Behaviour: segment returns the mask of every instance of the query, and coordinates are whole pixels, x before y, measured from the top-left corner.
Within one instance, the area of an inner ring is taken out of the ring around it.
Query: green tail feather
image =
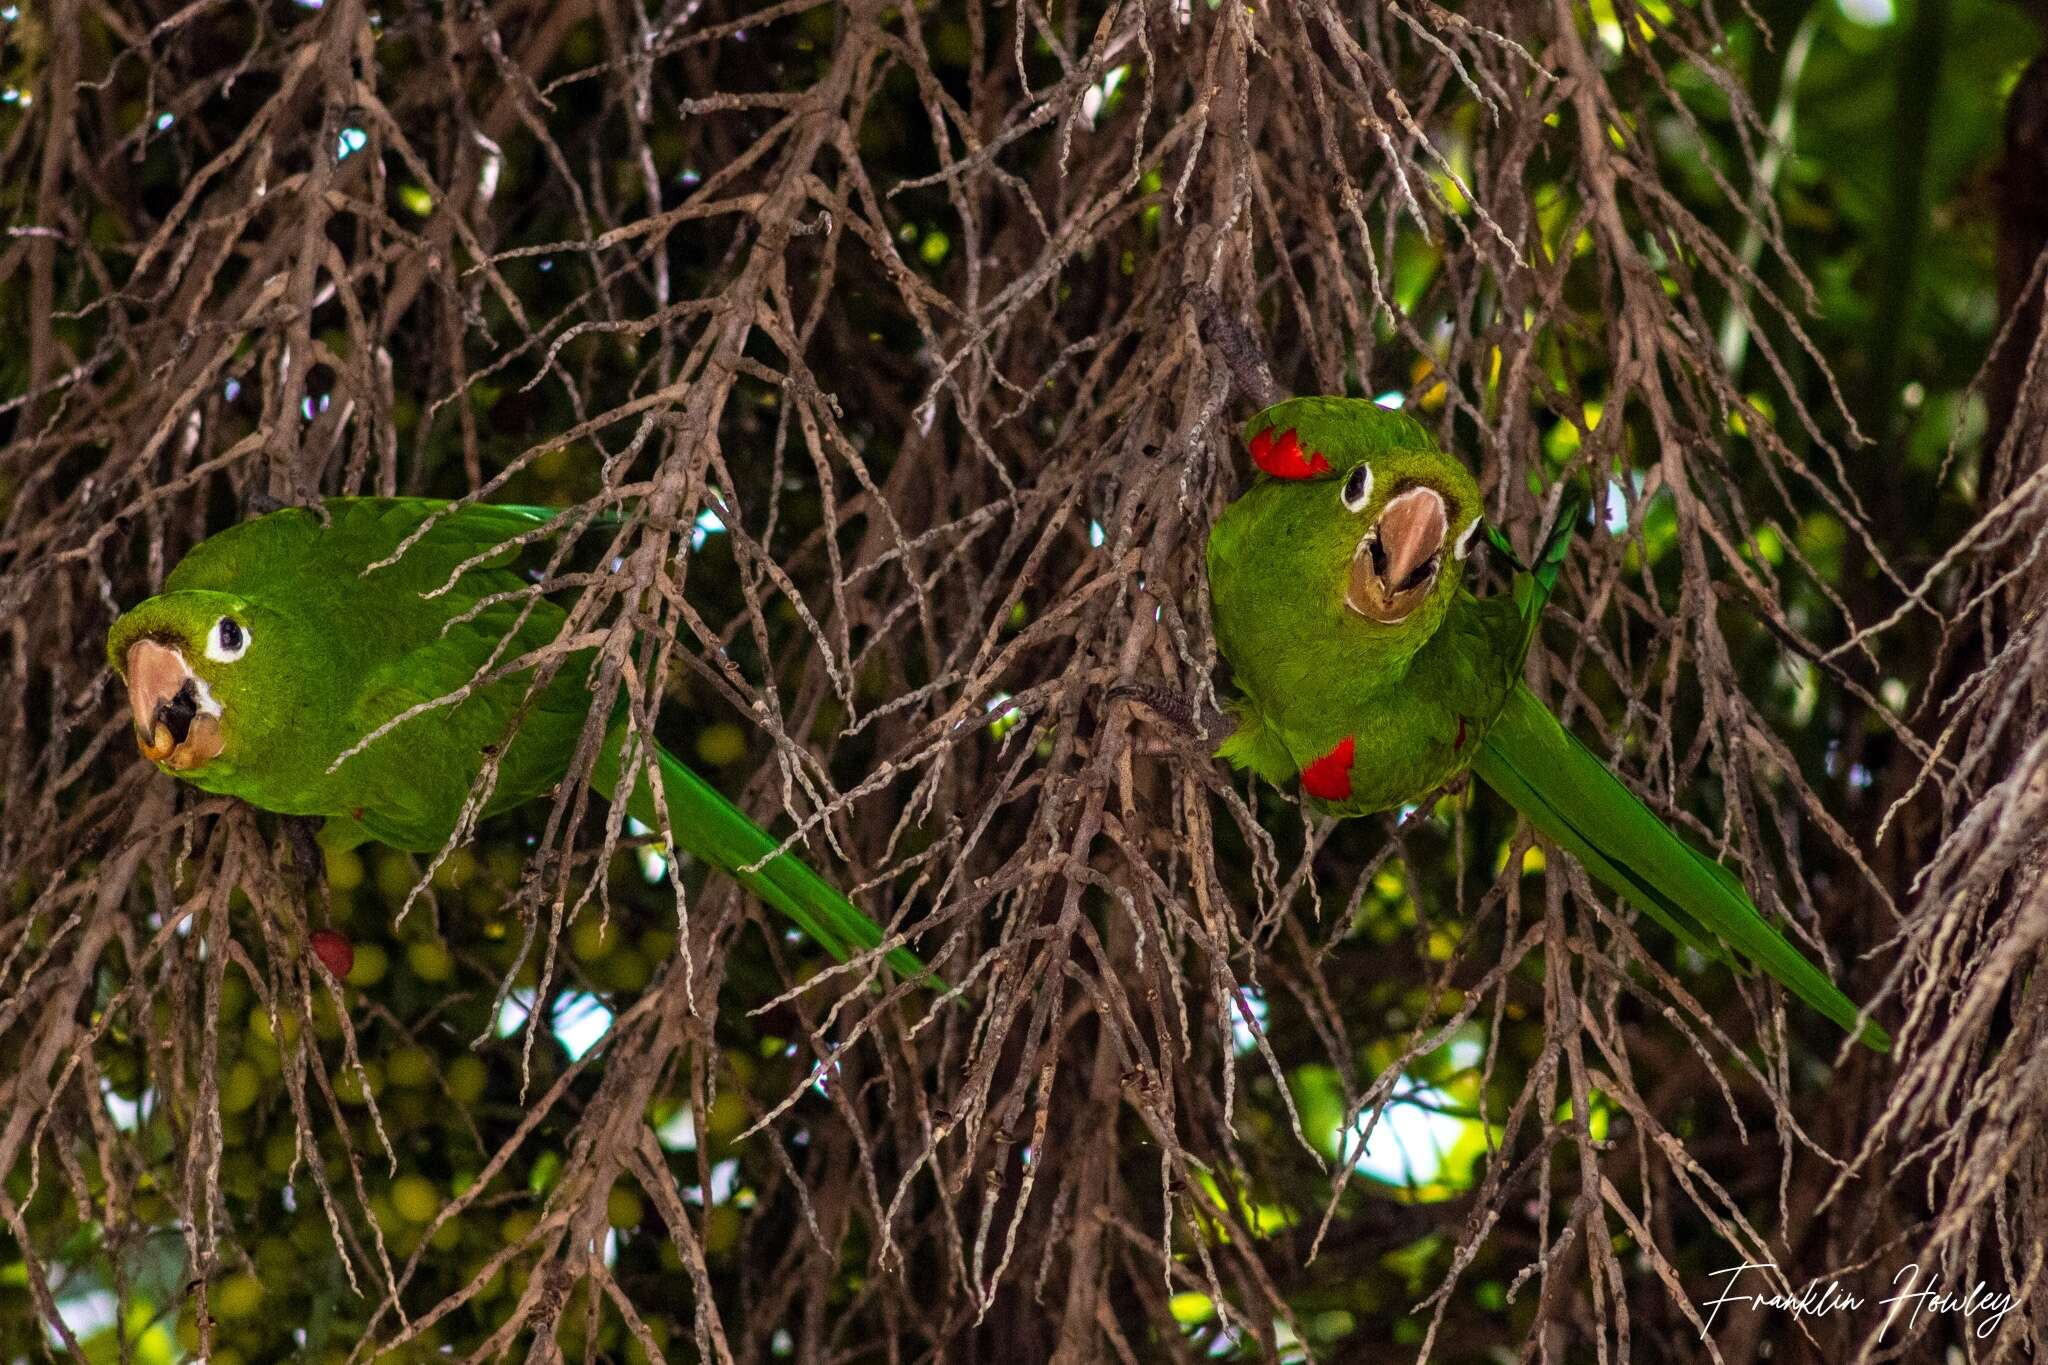
[[[1892,1040],[1874,1021],[1857,1025],[1858,1007],[1760,915],[1734,875],[1680,838],[1626,788],[1601,760],[1570,734],[1527,688],[1517,685],[1474,759],[1473,770],[1520,811],[1545,835],[1576,858],[1594,875],[1684,941],[1725,962],[1728,944],[1791,990],[1795,995],[1879,1052],[1889,1052]]]
[[[795,923],[808,936],[843,961],[875,947],[884,938],[882,928],[860,911],[839,891],[791,853],[781,853],[753,872],[742,870],[773,852],[780,844],[684,763],[657,745],[656,756],[673,831],[679,847],[720,869]],[[592,782],[611,799],[616,799],[624,726],[615,726],[601,748]],[[660,828],[655,804],[645,784],[637,784],[626,808],[632,817],[653,828]],[[913,952],[898,947],[885,958],[896,971],[910,978],[937,981]]]

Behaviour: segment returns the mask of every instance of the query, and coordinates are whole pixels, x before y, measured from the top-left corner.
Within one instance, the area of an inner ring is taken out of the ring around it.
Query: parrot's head
[[[138,745],[146,758],[183,776],[217,763],[231,764],[260,740],[258,717],[278,714],[267,682],[291,672],[276,666],[287,645],[285,624],[256,604],[230,593],[189,589],[169,592],[146,600],[119,618],[108,633],[107,655],[110,666],[125,683]]]
[[[1355,621],[1426,637],[1437,628],[1459,589],[1465,560],[1480,519],[1480,494],[1472,474],[1412,419],[1363,399],[1318,397],[1287,400],[1252,417],[1245,430],[1255,463],[1268,476],[1266,498],[1285,507],[1269,524],[1289,539],[1285,557],[1306,588],[1340,594],[1345,613]]]

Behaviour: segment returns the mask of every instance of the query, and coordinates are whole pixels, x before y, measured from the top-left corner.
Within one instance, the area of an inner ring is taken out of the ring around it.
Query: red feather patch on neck
[[[1304,455],[1296,430],[1291,429],[1276,438],[1272,429],[1268,428],[1255,435],[1250,442],[1250,451],[1257,467],[1274,477],[1292,480],[1304,479],[1331,472],[1331,466],[1321,451]]]
[[[1305,766],[1301,771],[1302,785],[1309,795],[1324,801],[1347,801],[1352,795],[1351,769],[1355,753],[1354,737],[1347,736],[1328,753]]]

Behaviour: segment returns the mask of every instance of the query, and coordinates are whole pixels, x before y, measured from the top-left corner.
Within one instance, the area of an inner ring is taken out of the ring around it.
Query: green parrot
[[[1418,802],[1466,769],[1475,773],[1602,882],[1699,951],[1734,966],[1731,947],[1872,1048],[1888,1052],[1891,1040],[1760,914],[1734,875],[1673,833],[1521,683],[1523,664],[1564,555],[1577,508],[1567,511],[1533,570],[1516,564],[1512,593],[1480,601],[1461,586],[1464,563],[1483,524],[1478,486],[1469,472],[1412,419],[1360,399],[1317,397],[1283,401],[1255,415],[1244,430],[1261,476],[1215,521],[1206,556],[1216,635],[1242,696],[1231,705],[1237,724],[1218,755],[1278,785],[1296,776],[1314,808],[1344,817]],[[1513,558],[1504,540],[1487,527],[1488,541]]]
[[[289,507],[239,524],[196,545],[169,575],[163,591],[119,617],[109,632],[106,658],[125,684],[140,749],[164,771],[204,789],[287,815],[325,817],[319,840],[334,849],[372,839],[407,850],[438,850],[455,828],[486,756],[504,746],[496,783],[480,815],[490,816],[547,794],[564,776],[591,706],[587,651],[572,657],[521,715],[533,670],[485,683],[459,702],[426,710],[335,764],[381,724],[553,641],[567,614],[512,568],[519,548],[506,542],[535,532],[556,514],[545,508],[476,504],[455,508],[431,498],[330,498],[323,511]],[[779,844],[681,761],[662,749],[654,755],[679,846],[727,873],[842,960],[881,943],[881,929],[795,855],[772,854]],[[602,744],[591,780],[609,798],[616,798],[626,722],[621,704]],[[647,826],[660,826],[648,783],[636,782],[626,810]],[[927,976],[914,954],[899,948],[887,960],[908,976]]]

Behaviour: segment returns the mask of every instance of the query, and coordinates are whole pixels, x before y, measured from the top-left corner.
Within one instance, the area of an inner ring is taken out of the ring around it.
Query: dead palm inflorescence
[[[0,1198],[27,1316],[0,1354],[64,1326],[84,1285],[216,1349],[761,1359],[1135,1359],[1396,1350],[1445,1359],[1698,1351],[1714,1266],[1778,1261],[1775,1287],[1933,1249],[2038,1278],[2039,928],[2038,574],[2005,573],[2039,537],[2039,477],[2011,447],[2000,504],[1940,562],[1904,564],[1851,465],[1862,440],[1802,322],[1814,304],[1774,207],[1781,143],[1731,71],[1713,8],[1486,4],[731,5],[512,0],[493,6],[54,4],[16,16],[4,278],[18,339],[7,364],[0,614],[11,713],[0,739]],[[741,744],[725,785],[947,977],[953,998],[827,962],[565,782],[550,810],[339,885],[288,824],[176,785],[138,760],[100,648],[108,625],[203,536],[255,508],[342,492],[550,502],[577,512],[529,551],[534,588],[574,602],[559,651],[592,647],[641,728]],[[1523,878],[1528,842],[1484,796],[1351,827],[1318,822],[1210,759],[1220,690],[1201,565],[1208,524],[1249,473],[1234,432],[1253,406],[1204,323],[1244,319],[1280,391],[1387,394],[1474,465],[1492,518],[1526,547],[1570,480],[1608,491],[1529,679],[1662,813],[1721,854],[1800,943],[1904,1026],[1899,1072],[1636,925],[1561,857]],[[1790,734],[1771,676],[1793,660],[1815,725],[1873,733],[1927,783],[1901,855],[1832,813],[1819,732]],[[1377,1125],[1435,1106],[1479,1136],[1473,1173],[1418,1203],[1356,1171]],[[347,912],[358,941],[453,950],[346,989],[307,953],[308,934]],[[1943,617],[1970,681],[1933,723],[1881,695]],[[1735,231],[1665,177],[1651,127],[1703,152]],[[547,1026],[567,994],[606,1003],[600,1042],[564,1053]],[[639,980],[595,964],[613,922],[656,937]],[[1795,528],[1816,508],[1846,533],[1823,566]],[[1863,1320],[1811,1325],[1814,1353],[1865,1340]],[[1715,1339],[1747,1359],[1771,1327],[1754,1316]],[[423,1051],[429,1105],[395,1077]]]

